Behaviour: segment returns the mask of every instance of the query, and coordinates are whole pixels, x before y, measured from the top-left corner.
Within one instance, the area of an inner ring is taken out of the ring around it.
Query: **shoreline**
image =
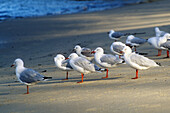
[[[11,112],[15,113],[30,112],[41,112],[80,113],[86,113],[90,112],[97,113],[125,113],[129,112],[138,113],[152,113],[169,112],[170,108],[169,107],[170,100],[169,96],[170,92],[169,87],[170,87],[169,68],[170,68],[169,59],[163,59],[166,55],[164,50],[161,57],[156,57],[158,51],[148,44],[144,44],[136,50],[149,53],[147,57],[162,64],[162,67],[152,68],[143,71],[139,71],[139,80],[132,80],[131,78],[135,76],[135,70],[126,65],[122,65],[109,69],[109,79],[101,79],[101,77],[105,76],[105,73],[92,73],[85,75],[84,81],[83,85],[75,83],[81,79],[80,73],[74,72],[76,71],[69,72],[69,81],[62,81],[61,79],[65,78],[65,72],[57,69],[52,58],[60,53],[67,57],[70,53],[76,44],[93,49],[99,46],[105,49],[105,53],[111,54],[110,50],[110,46],[113,40],[109,39],[107,32],[112,29],[125,33],[142,32],[146,32],[146,34],[136,35],[139,37],[146,39],[155,36],[154,27],[158,26],[162,31],[170,32],[170,15],[169,13],[170,9],[169,5],[170,0],[164,0],[143,4],[131,5],[115,9],[89,13],[38,17],[34,18],[28,18],[6,21],[0,24],[0,37],[3,39],[11,40],[11,43],[4,48],[0,48],[0,97],[0,106],[1,112],[6,113]],[[42,82],[36,85],[30,86],[30,95],[23,95],[26,90],[26,86],[18,82],[14,68],[10,68],[10,66],[18,56],[24,61],[26,67],[34,69],[44,75],[53,77],[53,79],[48,81]],[[122,38],[121,41],[124,42],[126,38]],[[43,72],[45,70],[48,72]]]

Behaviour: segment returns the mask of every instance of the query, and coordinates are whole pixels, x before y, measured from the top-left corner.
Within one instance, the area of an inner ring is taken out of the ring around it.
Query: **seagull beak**
[[[70,58],[65,58],[65,60],[69,59]]]
[[[15,65],[13,64],[10,66],[13,67]]]
[[[95,51],[92,51],[91,54],[96,53]]]

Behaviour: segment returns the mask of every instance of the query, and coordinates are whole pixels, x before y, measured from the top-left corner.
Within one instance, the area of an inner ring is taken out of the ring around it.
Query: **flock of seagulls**
[[[61,70],[66,71],[66,78],[63,80],[67,80],[69,79],[68,72],[73,70],[78,72],[81,73],[81,81],[77,82],[78,83],[83,83],[84,74],[92,73],[97,72],[106,72],[106,76],[101,78],[103,79],[108,78],[109,74],[108,75],[109,68],[113,68],[121,64],[127,64],[131,67],[135,69],[136,69],[136,77],[132,78],[133,79],[138,79],[138,70],[144,70],[152,67],[156,67],[160,66],[160,63],[158,63],[144,56],[137,53],[136,51],[136,47],[138,47],[142,45],[147,42],[153,46],[154,48],[158,50],[158,56],[160,56],[162,50],[167,50],[167,57],[169,57],[170,41],[169,42],[170,36],[170,34],[163,31],[160,31],[158,27],[155,27],[155,30],[156,36],[148,39],[138,38],[140,37],[136,37],[133,35],[140,34],[145,34],[143,33],[126,33],[116,32],[112,29],[109,33],[109,38],[115,40],[110,46],[110,50],[112,54],[105,54],[103,48],[101,47],[97,47],[96,49],[92,50],[90,48],[80,47],[80,45],[76,45],[74,48],[74,53],[71,53],[66,59],[62,54],[58,54],[54,57],[54,61],[57,68]],[[14,62],[12,66],[16,66],[16,75],[19,81],[27,85],[27,93],[25,94],[29,94],[29,85],[35,84],[41,81],[45,81],[49,79],[52,79],[52,77],[46,77],[40,74],[34,70],[33,69],[29,69],[24,67],[24,62],[19,58],[17,58]],[[125,43],[118,41],[123,37],[124,37],[127,36],[126,43],[124,44]],[[95,63],[91,63],[94,58]],[[133,48],[135,48],[134,52],[133,53]]]

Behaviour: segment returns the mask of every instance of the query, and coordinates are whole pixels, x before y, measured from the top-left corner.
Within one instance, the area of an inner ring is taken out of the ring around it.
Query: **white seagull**
[[[121,38],[127,35],[126,33],[116,32],[113,30],[111,30],[108,32],[109,36],[110,39],[114,39],[116,41],[121,39],[119,38]]]
[[[147,39],[143,39],[143,38],[136,37],[133,35],[129,35],[126,40],[126,45],[132,48],[134,47],[136,52],[136,47],[138,47],[142,44],[146,43],[147,41]]]
[[[136,69],[136,77],[131,79],[138,79],[138,70],[143,70],[147,69],[151,67],[155,67],[160,66],[160,64],[153,61],[154,60],[148,59],[148,58],[138,54],[137,55],[134,51],[132,54],[132,51],[130,47],[126,46],[122,51],[124,53],[124,57],[126,64],[127,64],[131,67],[135,69]]]
[[[121,59],[117,56],[116,56],[109,54],[104,54],[104,50],[100,47],[98,47],[92,52],[95,53],[94,57],[97,64],[98,64],[102,67],[106,68],[115,67],[119,64],[121,64],[125,61]],[[102,77],[104,78],[108,78],[108,68],[107,70],[106,77]]]
[[[121,52],[126,45],[124,43],[120,42],[113,42],[111,46],[110,47],[110,51],[114,54],[116,54],[120,56],[123,55]]]
[[[68,58],[71,60],[69,61],[71,66],[72,66],[73,69],[81,73],[82,79],[80,82],[76,82],[79,83],[83,83],[83,78],[85,73],[86,74],[96,72],[101,72],[106,70],[104,69],[99,68],[97,65],[96,65],[92,63],[88,60],[82,57],[80,57],[75,53],[71,53]]]
[[[145,34],[145,32],[141,33],[125,33],[117,32],[113,30],[111,30],[108,32],[109,36],[110,39],[114,39],[115,41],[120,40],[120,38],[124,37],[128,35],[132,35],[141,34]]]
[[[57,68],[61,70],[66,71],[66,78],[63,80],[68,80],[68,71],[74,70],[73,69],[70,64],[69,61],[71,59],[67,59],[61,54],[57,54],[55,58],[54,56],[54,61]]]
[[[168,39],[170,39],[170,34],[168,33],[167,32],[164,36],[159,38],[157,42],[158,46],[163,50],[167,50],[167,58],[169,58],[169,50],[168,46],[169,48],[169,43]]]
[[[16,71],[15,69],[16,75],[17,77],[20,82],[23,83],[27,85],[27,93],[25,94],[29,94],[29,85],[32,85],[38,83],[36,82],[44,81],[48,79],[52,79],[52,77],[46,77],[44,76],[32,69],[26,68],[24,66],[24,62],[19,58],[17,58],[11,66],[11,67],[16,66]]]
[[[91,61],[93,58],[94,60],[94,54],[90,53],[93,51],[89,48],[82,47],[84,48],[82,48],[78,45],[77,44],[74,48],[74,49],[76,52],[78,56],[85,58]]]
[[[163,31],[159,31],[161,30],[157,27],[155,27],[155,31],[156,37],[152,37],[147,40],[149,44],[153,46],[154,48],[158,50],[158,55],[156,56],[161,56],[162,49],[159,45],[158,47],[158,39],[166,34],[167,33]]]

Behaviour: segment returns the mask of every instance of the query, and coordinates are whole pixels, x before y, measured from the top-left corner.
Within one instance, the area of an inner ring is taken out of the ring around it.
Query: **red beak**
[[[65,58],[65,60],[69,59],[70,58]]]
[[[15,65],[13,64],[10,66],[13,67]]]
[[[93,53],[97,53],[94,51],[92,51],[91,54]]]

